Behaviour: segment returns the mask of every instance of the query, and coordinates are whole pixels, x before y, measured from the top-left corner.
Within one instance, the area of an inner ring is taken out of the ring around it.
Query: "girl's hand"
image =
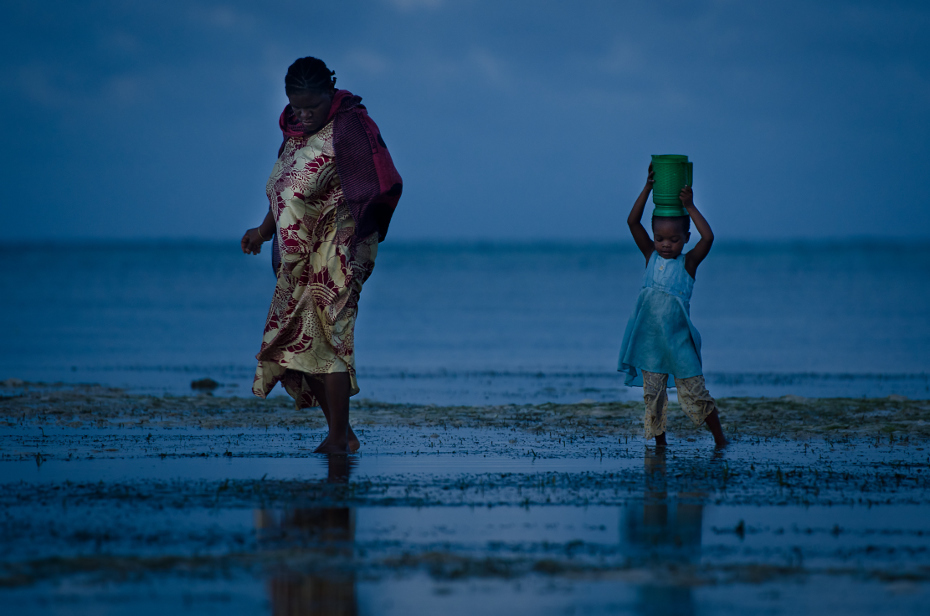
[[[679,195],[679,197],[683,205],[687,209],[694,207],[693,196],[693,191],[691,187],[686,185],[682,189]]]
[[[646,184],[646,188],[651,190],[655,181],[654,178],[655,172],[654,172],[652,163],[651,162],[648,168],[648,172]]]
[[[256,255],[261,252],[261,247],[265,240],[262,237],[257,228],[253,228],[246,231],[241,240],[241,246],[243,253]]]

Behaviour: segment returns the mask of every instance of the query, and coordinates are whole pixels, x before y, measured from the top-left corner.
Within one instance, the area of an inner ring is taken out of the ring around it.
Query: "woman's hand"
[[[645,188],[651,191],[653,187],[655,180],[654,178],[655,174],[652,163],[649,164],[647,178]]]
[[[260,253],[262,244],[266,241],[262,236],[258,228],[253,228],[246,231],[241,240],[241,245],[243,253],[256,255]]]
[[[687,209],[694,208],[693,195],[693,189],[689,186],[685,185],[680,192],[679,197],[683,205]]]

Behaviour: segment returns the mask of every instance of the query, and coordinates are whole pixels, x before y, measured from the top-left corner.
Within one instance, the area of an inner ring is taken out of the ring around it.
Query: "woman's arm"
[[[633,236],[635,242],[643,254],[647,261],[654,250],[654,242],[642,224],[641,221],[644,211],[646,202],[652,189],[654,181],[654,172],[650,163],[646,184],[641,193],[634,203],[633,207],[628,217],[628,225]]]
[[[258,227],[247,230],[241,240],[242,251],[247,254],[259,254],[261,251],[261,245],[266,241],[270,240],[276,230],[276,224],[270,208],[264,220]]]
[[[685,267],[687,272],[694,278],[696,273],[696,269],[708,254],[712,246],[714,239],[714,235],[709,224],[693,203],[693,192],[690,186],[685,186],[680,193],[680,198],[689,215],[701,237],[693,249],[686,254]]]

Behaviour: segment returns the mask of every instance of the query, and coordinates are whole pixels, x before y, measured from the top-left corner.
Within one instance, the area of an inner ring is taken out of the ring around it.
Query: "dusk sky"
[[[281,139],[276,120],[285,103],[283,76],[294,58],[314,54],[336,71],[338,86],[360,94],[379,125],[406,187],[387,239],[626,239],[625,216],[643,184],[650,154],[681,152],[695,161],[695,199],[721,239],[740,241],[793,238],[904,237],[926,239],[930,233],[930,2],[849,2],[629,1],[373,0],[368,2],[4,1],[0,13],[2,143],[0,209],[12,240],[201,238],[237,242],[245,228],[259,224],[267,208],[264,187]]]

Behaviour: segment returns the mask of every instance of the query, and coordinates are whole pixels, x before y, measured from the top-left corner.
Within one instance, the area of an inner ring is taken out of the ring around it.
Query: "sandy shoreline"
[[[361,455],[324,457],[311,452],[326,430],[318,409],[296,411],[289,399],[138,395],[107,387],[19,384],[0,388],[0,596],[14,613],[91,614],[101,605],[117,601],[135,613],[278,613],[269,604],[307,613],[310,588],[341,588],[332,598],[344,614],[401,586],[394,613],[408,613],[429,600],[447,607],[461,602],[506,600],[518,606],[545,595],[566,609],[588,600],[595,614],[626,596],[651,596],[655,587],[676,607],[694,600],[726,607],[723,613],[810,613],[822,594],[847,598],[850,609],[922,614],[930,588],[930,400],[874,399],[731,398],[719,400],[731,447],[714,454],[711,437],[671,408],[667,453],[643,445],[641,403],[479,406],[432,406],[353,401],[352,419],[363,445]]]
[[[130,394],[120,389],[91,385],[24,384],[0,389],[0,425],[70,426],[178,428],[183,427],[220,428],[292,428],[319,429],[325,425],[317,409],[295,410],[290,399],[282,396],[262,400],[252,397],[213,397],[208,395],[162,396]],[[779,398],[718,398],[725,430],[733,437],[746,436],[800,439],[816,437],[839,438],[930,438],[930,400],[911,400],[897,396],[873,399],[839,398],[806,398],[787,396]],[[635,402],[481,406],[446,406],[381,403],[357,398],[352,401],[351,418],[359,426],[489,428],[513,428],[529,431],[596,436],[639,436],[642,431],[642,403]],[[669,409],[669,432],[691,436],[703,432],[686,420],[674,401]]]

